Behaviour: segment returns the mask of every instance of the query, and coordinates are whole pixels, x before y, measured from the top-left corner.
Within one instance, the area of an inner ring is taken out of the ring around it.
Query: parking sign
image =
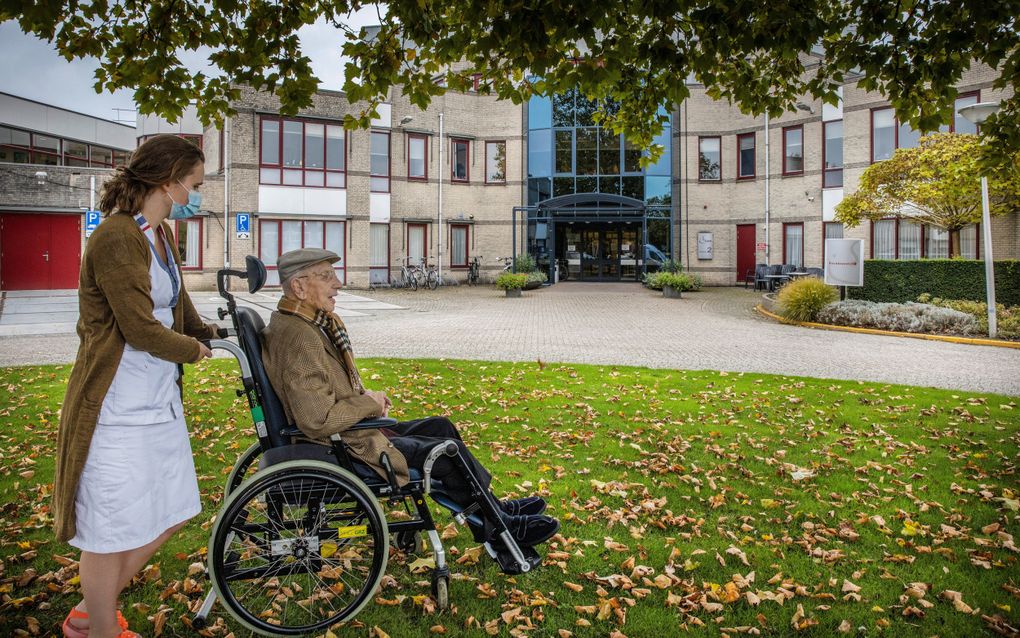
[[[90,210],[85,212],[85,231],[86,237],[89,237],[98,226],[101,219],[100,211],[92,211]]]
[[[236,237],[239,239],[250,239],[250,214],[244,213],[236,213],[235,217]]]

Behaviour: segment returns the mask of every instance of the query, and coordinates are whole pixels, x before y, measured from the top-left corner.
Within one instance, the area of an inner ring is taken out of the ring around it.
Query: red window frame
[[[454,183],[470,183],[470,140],[459,138],[451,138],[450,156],[451,164],[450,181]],[[465,175],[462,179],[456,176],[456,147],[462,144],[465,148]]]
[[[174,239],[176,243],[180,236],[179,229],[182,224],[186,225],[190,224],[197,225],[199,232],[198,244],[199,248],[198,253],[198,266],[186,266],[182,263],[180,267],[182,271],[199,271],[203,270],[203,264],[204,252],[203,248],[204,236],[204,222],[202,217],[195,217],[191,219],[181,220],[175,220],[174,231]],[[178,244],[178,252],[181,252],[179,242]]]
[[[450,267],[453,269],[467,269],[470,262],[470,250],[471,228],[471,224],[450,224],[450,228],[448,240],[448,244],[450,247]],[[463,229],[465,232],[465,259],[463,263],[457,263],[453,262],[453,235],[455,230]]]
[[[370,191],[378,193],[390,193],[392,186],[392,141],[390,131],[371,130],[370,133],[369,147],[370,173]],[[387,173],[384,175],[371,172],[371,149],[372,137],[376,135],[382,135],[386,136],[387,152]],[[372,187],[375,178],[383,178],[384,176],[387,181],[386,190],[378,190]]]
[[[282,252],[282,242],[283,238],[282,227],[282,222],[298,222],[302,223],[301,232],[302,247],[306,247],[305,242],[306,233],[305,228],[305,222],[324,223],[323,234],[323,245],[319,248],[324,248],[326,235],[325,224],[332,223],[342,224],[342,242],[343,248],[342,261],[343,265],[341,269],[343,274],[341,281],[345,286],[347,282],[347,245],[348,227],[347,220],[297,219],[273,218],[269,219],[259,219],[259,226],[256,250],[258,255],[262,258],[262,241],[261,224],[277,224],[277,258]],[[278,266],[266,266],[267,270],[277,270]]]
[[[895,228],[894,237],[894,260],[900,260],[899,248],[900,244],[899,239],[899,229],[901,218],[887,217],[877,221],[895,221],[894,228]],[[927,235],[929,231],[929,224],[921,224],[921,230],[920,247],[921,259],[927,259]],[[981,259],[981,223],[975,223],[975,259]],[[870,249],[869,254],[871,259],[875,259],[875,248],[874,227],[875,221],[871,222],[869,231],[870,237]],[[949,243],[948,251],[950,256],[953,254],[954,244],[953,234],[949,233],[948,239]]]
[[[876,111],[893,110],[894,151],[899,148],[899,139],[898,135],[900,124],[898,117],[896,117],[893,107],[889,106],[883,106],[870,109],[870,133],[869,137],[870,147],[870,157],[871,163],[875,163],[874,152],[874,115]],[[956,101],[962,98],[975,97],[977,102],[980,102],[980,90],[975,90],[958,94],[953,102],[952,115],[949,125],[949,131],[955,133],[955,123]]]
[[[750,180],[756,178],[756,134],[753,132],[737,135],[736,152],[736,180]],[[742,168],[741,155],[741,140],[748,138],[752,140],[751,152],[753,157],[752,166],[752,173],[745,175],[741,173]]]
[[[842,222],[822,222],[822,231],[821,235],[822,239],[822,261],[823,267],[825,262],[825,245],[827,237],[826,228],[830,225],[836,225],[843,226]],[[844,232],[846,229],[844,225]]]
[[[782,174],[785,176],[790,175],[804,175],[806,155],[805,150],[805,143],[803,125],[794,125],[782,128],[783,154]],[[787,166],[788,152],[788,143],[787,134],[795,130],[800,131],[801,163],[801,168],[798,170],[789,170]]]
[[[788,227],[797,226],[801,226],[802,256],[802,262],[799,267],[805,267],[806,257],[806,237],[804,233],[804,222],[785,222],[783,225],[783,264],[787,264],[791,263],[787,259],[787,233],[786,231]]]
[[[407,177],[408,181],[417,181],[428,182],[428,136],[424,134],[409,133],[407,136]],[[424,143],[423,160],[424,175],[414,177],[411,173],[410,161],[411,141],[421,139]]]
[[[386,275],[385,282],[391,283],[391,269],[390,264],[392,263],[391,244],[391,224],[388,222],[370,222],[369,226],[382,226],[386,226],[386,245],[387,251],[386,266],[373,266],[369,262],[369,279],[371,283],[371,275],[372,271],[386,270]]]
[[[324,120],[308,120],[297,118],[286,118],[270,116],[260,117],[258,126],[259,144],[257,153],[259,164],[259,183],[263,185],[305,188],[320,188],[343,189],[347,188],[347,160],[348,134],[346,130],[343,131],[343,169],[327,169],[328,145],[328,126],[337,126],[342,127],[342,121]],[[282,157],[284,153],[283,136],[285,122],[301,123],[302,127],[301,167],[284,167],[282,163]],[[323,125],[323,169],[304,167],[305,155],[305,142],[306,136],[305,127],[307,123]],[[264,131],[263,122],[274,121],[278,123],[278,148],[277,163],[263,162],[262,157]],[[284,168],[288,170],[302,170],[302,184],[283,184],[283,173]],[[267,169],[278,170],[280,180],[275,183],[262,181],[262,171]],[[308,172],[321,173],[323,185],[308,184],[306,177]],[[328,186],[328,174],[338,174],[343,176],[343,186]],[[221,130],[221,148],[220,152],[221,168],[224,155]]]
[[[429,242],[428,231],[429,224],[423,223],[406,223],[406,234],[405,239],[404,254],[410,257],[409,244],[410,246],[410,229],[413,227],[421,227],[423,230],[423,240],[422,261],[423,265],[428,265]]]
[[[721,136],[698,136],[698,181],[708,183],[721,183],[723,176],[723,164],[722,155]],[[719,176],[716,178],[703,178],[701,172],[702,140],[714,139],[719,142]]]
[[[506,140],[487,140],[484,142],[485,146],[485,160],[484,175],[485,179],[484,183],[489,184],[506,184],[507,181]],[[489,148],[489,144],[502,144],[504,149],[503,153],[504,155],[503,178],[502,180],[489,180],[488,170]]]
[[[822,127],[822,188],[839,188],[844,185],[843,178],[843,164],[838,168],[827,168],[827,138],[826,134],[828,126],[838,122],[842,125],[844,120],[840,119],[823,122]],[[834,185],[826,185],[826,174],[836,172],[840,173],[839,183]],[[845,127],[841,139],[845,141]]]

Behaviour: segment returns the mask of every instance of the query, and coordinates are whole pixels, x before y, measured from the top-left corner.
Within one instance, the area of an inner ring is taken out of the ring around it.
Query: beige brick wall
[[[756,244],[765,242],[765,152],[764,117],[748,117],[736,108],[708,98],[703,87],[692,87],[692,96],[674,113],[675,160],[674,179],[680,192],[681,255],[708,284],[729,285],[736,283],[736,225],[743,223],[757,223]],[[802,222],[805,228],[805,266],[822,266],[822,103],[804,100],[814,113],[798,110],[769,118],[770,194],[769,262],[783,263],[783,223]],[[844,158],[844,193],[852,193],[864,169],[871,164],[871,109],[889,105],[882,97],[849,84],[843,87]],[[1013,259],[1020,257],[1018,213],[993,221],[993,248],[996,258]],[[720,136],[722,175],[721,182],[698,182],[698,141],[700,136]],[[783,128],[803,125],[804,174],[783,176]],[[980,101],[998,101],[1012,93],[990,89],[997,72],[986,67],[976,67],[966,72],[957,87],[960,92],[980,91]],[[756,177],[750,180],[736,180],[738,133],[755,133]],[[712,260],[698,260],[696,245],[698,231],[712,231],[714,242],[714,255]],[[844,237],[865,238],[866,253],[870,255],[870,224],[865,223],[854,229],[844,229]],[[765,253],[757,252],[756,262],[764,261]]]

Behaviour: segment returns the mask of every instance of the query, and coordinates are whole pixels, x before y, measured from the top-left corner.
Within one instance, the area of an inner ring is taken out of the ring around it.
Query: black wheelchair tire
[[[228,476],[225,486],[224,496],[228,495],[243,483],[249,476],[249,470],[256,465],[261,456],[262,451],[260,443],[256,442],[243,452],[238,458]]]
[[[351,619],[371,601],[386,570],[389,551],[389,533],[387,523],[377,499],[362,481],[345,469],[320,461],[297,460],[278,464],[257,472],[227,496],[211,531],[208,553],[208,575],[217,597],[233,618],[246,628],[258,634],[268,636],[297,636],[320,632],[337,623]],[[349,605],[327,618],[299,626],[274,625],[253,614],[238,602],[224,576],[225,546],[235,520],[242,512],[246,515],[245,505],[262,492],[284,483],[296,481],[304,478],[322,479],[331,482],[347,491],[364,513],[371,532],[374,548],[370,571],[360,592]]]

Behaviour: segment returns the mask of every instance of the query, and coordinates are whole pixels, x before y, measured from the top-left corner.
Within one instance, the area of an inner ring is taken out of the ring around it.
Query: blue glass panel
[[[551,197],[551,191],[552,187],[550,178],[530,178],[528,181],[528,205],[533,206]]]
[[[532,96],[529,101],[528,110],[528,117],[529,129],[537,129],[550,128],[552,120],[552,105],[551,101],[548,97],[540,96]]]
[[[663,205],[671,203],[671,178],[667,176],[649,176],[645,178],[645,199],[646,203]]]
[[[543,177],[551,175],[552,165],[552,138],[550,129],[530,130],[528,140],[528,177]]]
[[[649,166],[646,170],[646,174],[670,176],[672,167],[671,158],[671,128],[667,126],[664,128],[662,133],[654,138],[654,143],[664,147],[664,151],[659,160],[655,165]]]

